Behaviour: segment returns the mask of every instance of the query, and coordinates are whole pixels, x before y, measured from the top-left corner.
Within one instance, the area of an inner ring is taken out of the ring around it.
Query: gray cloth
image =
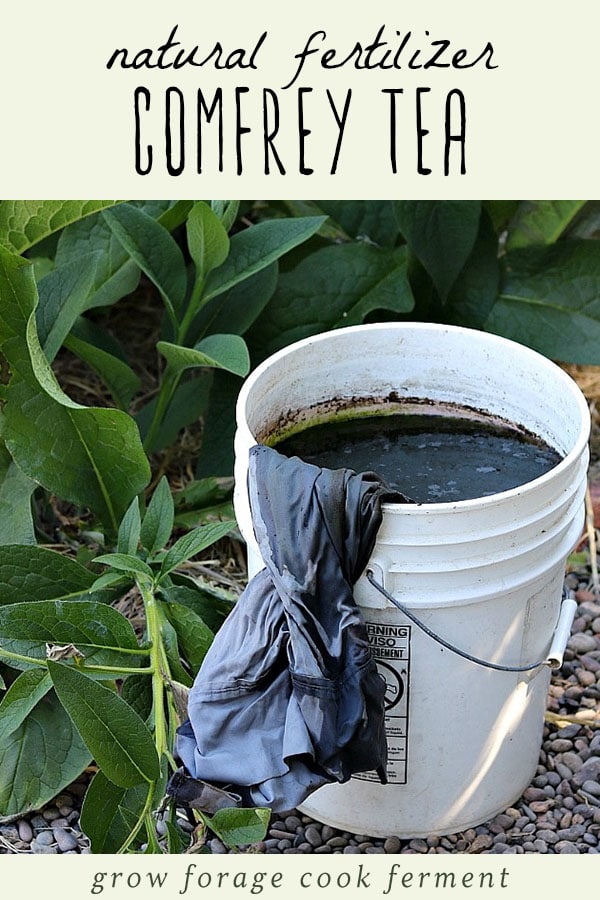
[[[369,559],[381,519],[380,503],[385,499],[400,500],[372,473],[358,475],[347,469],[322,469],[259,444],[250,451],[248,480],[254,532],[266,567],[252,579],[216,636],[190,691],[187,722],[178,729],[176,752],[190,776],[240,793],[245,805],[269,806],[273,811],[293,809],[315,789],[329,782],[345,782],[353,773],[376,770],[385,781],[386,745],[383,702],[385,685],[370,654],[364,621],[351,591]]]

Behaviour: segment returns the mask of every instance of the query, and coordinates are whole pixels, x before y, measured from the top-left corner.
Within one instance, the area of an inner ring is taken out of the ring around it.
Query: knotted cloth
[[[268,806],[275,812],[294,809],[314,790],[326,783],[347,781],[352,774],[375,770],[384,782],[387,754],[384,721],[384,683],[370,654],[365,622],[353,596],[353,587],[369,561],[381,519],[381,502],[405,500],[372,473],[357,474],[348,469],[324,469],[281,454],[262,444],[250,449],[248,483],[254,533],[266,567],[253,577],[216,635],[190,691],[187,720],[177,731],[176,752],[190,776],[240,794],[243,805]]]

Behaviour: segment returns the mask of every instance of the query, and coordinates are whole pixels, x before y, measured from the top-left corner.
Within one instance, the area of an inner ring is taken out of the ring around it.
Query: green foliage
[[[329,329],[374,321],[433,320],[500,333],[560,361],[600,364],[600,207],[595,201],[187,201],[0,201],[0,798],[0,818],[21,815],[48,802],[93,762],[97,770],[84,800],[81,821],[95,852],[186,852],[189,839],[177,825],[176,811],[162,803],[173,757],[175,731],[185,712],[185,696],[219,627],[232,608],[235,596],[198,575],[190,562],[220,541],[237,537],[232,504],[234,407],[242,378],[267,355],[293,341]],[[151,303],[157,318],[154,340],[156,391],[146,392],[137,367],[134,325],[124,339],[112,325],[124,300],[136,318],[136,303]],[[197,823],[233,848],[263,838],[270,811],[226,809],[210,817],[196,811]],[[69,396],[55,376],[65,350],[79,358],[105,385],[106,401],[84,407]],[[181,431],[199,419],[203,426],[194,480],[173,494],[168,465]],[[134,626],[117,604],[125,595],[138,597]],[[60,539],[66,552],[43,546]],[[165,817],[160,839],[155,821],[159,815]]]

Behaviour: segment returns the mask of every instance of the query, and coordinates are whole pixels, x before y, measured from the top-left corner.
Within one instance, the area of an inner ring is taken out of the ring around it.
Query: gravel
[[[245,849],[266,854],[420,854],[438,853],[519,854],[528,853],[561,854],[600,854],[600,599],[580,577],[572,573],[567,576],[568,586],[577,592],[579,606],[561,669],[553,674],[548,698],[547,715],[537,769],[530,785],[516,803],[488,822],[461,832],[440,837],[407,839],[392,835],[381,838],[341,831],[315,821],[296,810],[274,816],[264,841]],[[83,777],[65,790],[42,810],[13,822],[0,824],[0,853],[78,854],[90,852],[89,842],[79,829],[79,808],[88,782]],[[212,854],[224,854],[229,852],[219,839],[214,838],[207,843]]]

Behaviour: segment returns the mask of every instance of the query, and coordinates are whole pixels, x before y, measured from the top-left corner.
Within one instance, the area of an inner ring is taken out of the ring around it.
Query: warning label
[[[410,675],[410,646],[411,626],[384,624],[367,622],[366,626],[372,655],[377,663],[378,671],[386,681],[385,708],[385,722],[388,750],[388,761],[387,774],[389,783],[405,784],[407,779],[408,708]],[[380,781],[376,773],[365,773],[355,776],[361,780]]]

